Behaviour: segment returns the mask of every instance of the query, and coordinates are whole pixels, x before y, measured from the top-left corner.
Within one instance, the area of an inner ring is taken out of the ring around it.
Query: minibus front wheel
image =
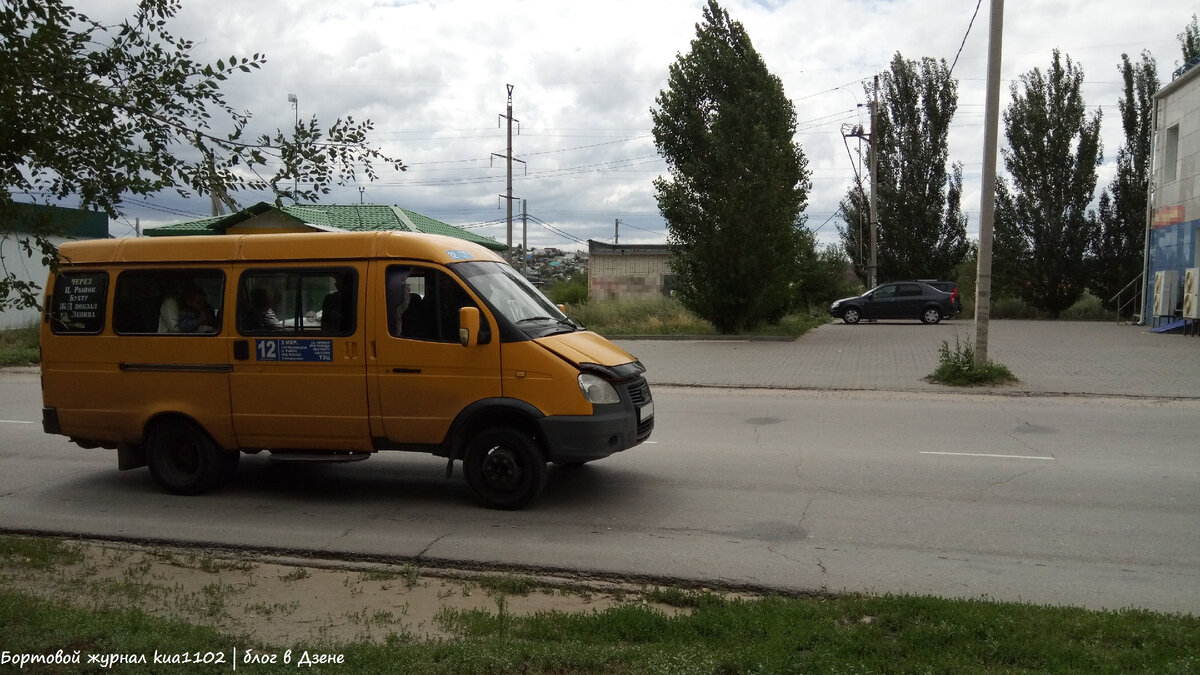
[[[529,435],[511,427],[493,427],[482,431],[468,442],[463,457],[465,478],[474,495],[485,505],[491,508],[510,510],[523,508],[540,494],[545,485],[547,476],[546,460],[536,443]]]
[[[210,490],[235,471],[240,453],[225,451],[219,448],[207,433],[193,423],[183,420],[164,420],[155,424],[147,434],[145,446],[147,462],[152,476],[163,489],[173,494],[188,495],[198,494]]]

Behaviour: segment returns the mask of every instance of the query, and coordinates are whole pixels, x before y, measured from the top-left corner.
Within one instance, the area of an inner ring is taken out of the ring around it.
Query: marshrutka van
[[[121,471],[148,465],[155,482],[170,493],[195,494],[213,489],[235,474],[241,454],[268,451],[272,460],[355,462],[381,450],[418,451],[447,458],[447,476],[459,459],[470,491],[486,506],[512,510],[529,504],[544,488],[548,463],[572,466],[600,459],[646,441],[654,426],[654,405],[642,364],[624,350],[574,322],[495,253],[460,239],[415,233],[367,232],[355,233],[264,234],[122,239],[64,243],[59,268],[48,279],[41,332],[44,431],[67,436],[80,447],[116,449]]]

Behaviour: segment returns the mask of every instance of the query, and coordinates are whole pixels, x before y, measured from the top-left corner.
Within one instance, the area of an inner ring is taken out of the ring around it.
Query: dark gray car
[[[927,324],[936,324],[944,318],[954,316],[955,310],[951,294],[939,290],[925,283],[907,281],[882,284],[862,295],[835,301],[828,310],[833,318],[841,318],[846,324],[855,324],[864,319],[918,319]]]
[[[950,293],[955,315],[961,314],[963,309],[960,295],[956,283],[952,281],[947,281],[928,279],[917,279],[916,281],[927,284],[939,290]]]

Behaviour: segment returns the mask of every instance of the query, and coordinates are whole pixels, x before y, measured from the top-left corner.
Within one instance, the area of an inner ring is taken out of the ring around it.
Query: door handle
[[[402,374],[417,374],[422,372],[421,369],[415,368],[393,368],[392,371],[393,373]]]

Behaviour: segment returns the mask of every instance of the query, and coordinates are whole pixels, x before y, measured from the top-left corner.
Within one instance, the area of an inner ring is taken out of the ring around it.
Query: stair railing
[[[1117,309],[1117,324],[1129,323],[1142,324],[1141,310],[1143,305],[1142,299],[1143,295],[1143,286],[1141,282],[1144,273],[1140,273],[1107,302],[1116,303]],[[1128,299],[1123,301],[1122,297],[1132,287],[1133,291]],[[1126,314],[1126,309],[1132,305],[1138,311]],[[1124,316],[1131,316],[1130,322],[1122,320]]]

